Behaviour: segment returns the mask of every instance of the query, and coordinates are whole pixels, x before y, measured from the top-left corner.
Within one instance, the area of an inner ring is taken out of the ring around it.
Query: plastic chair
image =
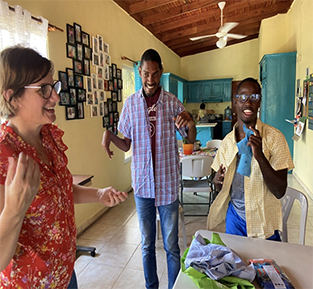
[[[213,161],[212,157],[204,155],[194,155],[181,158],[181,204],[184,208],[185,205],[208,205],[208,211],[212,202],[212,193],[213,189],[211,180],[208,178],[211,174],[211,166]],[[191,202],[193,203],[184,202],[183,193],[186,192],[209,192],[209,202]],[[197,215],[185,214],[185,216],[208,216],[197,214]],[[183,177],[188,177],[192,179],[186,179]]]
[[[219,148],[220,144],[221,144],[222,140],[216,139],[212,139],[214,140],[209,140],[206,144],[206,148]]]
[[[301,192],[300,191],[293,188],[287,187],[286,193],[285,194],[283,198],[281,198],[282,207],[283,221],[282,241],[284,242],[288,242],[287,222],[290,215],[291,210],[295,200],[297,199],[300,203],[301,208],[300,229],[299,244],[304,245],[305,239],[306,223],[307,219],[308,207],[308,201],[306,196]]]
[[[184,216],[184,211],[180,203],[179,205],[179,222],[180,220],[181,228],[183,233],[184,245],[186,249],[187,247],[187,241],[186,230]],[[160,229],[159,231],[160,217],[157,209],[156,211],[156,236],[157,240],[159,239],[159,235]]]

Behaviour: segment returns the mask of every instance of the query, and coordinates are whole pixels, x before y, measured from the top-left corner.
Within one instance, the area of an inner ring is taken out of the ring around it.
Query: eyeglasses
[[[56,81],[53,85],[49,84],[44,84],[40,86],[31,86],[33,85],[28,86],[24,86],[24,88],[36,88],[40,89],[41,94],[44,99],[49,99],[51,97],[53,89],[54,89],[57,94],[59,94],[61,90],[61,81]]]
[[[247,102],[248,99],[252,100],[250,101],[253,102],[257,102],[261,101],[262,96],[260,95],[262,94],[253,94],[249,95],[245,94],[240,94],[235,96],[237,97],[235,98],[239,99],[240,102],[243,103]]]

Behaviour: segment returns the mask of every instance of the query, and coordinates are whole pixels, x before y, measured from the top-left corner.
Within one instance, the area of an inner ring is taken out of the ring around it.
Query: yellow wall
[[[63,29],[65,32],[49,32],[49,56],[55,65],[55,79],[59,70],[64,71],[66,67],[72,67],[72,60],[66,57],[66,23],[72,24],[76,22],[82,26],[82,30],[90,34],[90,36],[100,34],[108,44],[112,62],[116,63],[119,68],[123,65],[133,66],[130,62],[120,60],[123,55],[135,60],[139,60],[143,52],[149,48],[154,48],[160,53],[164,66],[164,71],[170,71],[180,76],[180,58],[124,12],[121,8],[112,1],[21,1],[8,1],[9,5],[20,5],[34,15],[40,15],[49,20],[49,22]],[[112,146],[114,153],[113,160],[109,160],[100,146],[103,132],[102,117],[91,118],[89,107],[85,107],[85,120],[65,121],[65,108],[58,106],[56,110],[57,118],[56,122],[61,129],[65,131],[64,140],[69,148],[67,154],[69,161],[69,167],[72,173],[81,174],[93,174],[93,186],[102,187],[112,186],[120,190],[127,190],[131,187],[130,163],[124,164],[124,154]],[[100,204],[75,205],[76,217],[76,222],[78,229],[82,228],[100,213],[103,208]],[[121,111],[122,106],[120,102],[117,109]]]

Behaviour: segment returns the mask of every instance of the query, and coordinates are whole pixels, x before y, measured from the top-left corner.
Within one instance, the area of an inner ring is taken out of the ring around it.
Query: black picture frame
[[[122,90],[118,90],[117,93],[117,102],[122,102]]]
[[[104,116],[108,116],[109,111],[108,110],[108,102],[104,102]]]
[[[81,25],[78,25],[80,24],[74,22],[75,39],[76,42],[82,42],[82,32]]]
[[[59,105],[64,106],[70,105],[70,95],[69,91],[61,91],[59,95],[60,97]]]
[[[82,88],[77,88],[77,99],[78,103],[81,102],[85,102],[86,100],[86,90]]]
[[[116,74],[118,76],[115,76],[119,79],[123,78],[122,77],[122,70],[118,68],[117,67]]]
[[[114,120],[114,116],[113,112],[110,112],[109,115],[109,122],[110,126],[113,126]]]
[[[112,66],[109,66],[109,80],[113,80]]]
[[[74,77],[75,87],[78,88],[84,88],[84,86],[83,75],[75,74],[74,73]]]
[[[90,61],[88,59],[84,59],[83,62],[83,70],[84,68],[83,74],[87,76],[90,76]]]
[[[84,103],[82,102],[78,102],[77,107],[77,119],[84,119]]]
[[[69,24],[66,24],[67,34],[67,42],[71,44],[75,44],[75,31],[73,26]]]
[[[84,45],[84,58],[88,60],[92,60],[92,49],[89,47]]]
[[[67,73],[63,71],[58,71],[58,77],[61,82],[61,91],[68,91],[68,84],[67,77]]]
[[[103,119],[103,127],[106,128],[109,126],[109,116],[104,116]]]
[[[87,33],[83,31],[82,32],[82,43],[87,46],[90,47],[90,35]]]
[[[77,103],[77,93],[76,88],[73,88],[73,87],[69,89],[70,101],[70,105],[76,105]]]
[[[84,52],[83,49],[83,45],[80,43],[76,43],[76,59],[80,61],[83,61],[83,56]]]
[[[117,106],[117,102],[116,101],[112,101],[112,112],[117,112],[118,111]]]
[[[121,90],[123,87],[123,83],[122,79],[118,79],[117,77],[117,88]]]
[[[107,101],[108,109],[108,113],[109,113],[113,112],[112,101],[112,99],[108,99]]]
[[[113,91],[114,89],[113,85],[113,81],[111,80],[109,80],[108,83],[108,91]]]
[[[117,80],[119,80],[117,78],[113,78],[113,91],[118,91],[118,84]]]
[[[73,87],[75,86],[74,77],[74,70],[70,68],[66,68],[67,77],[68,81],[68,85],[69,87]]]
[[[75,59],[77,58],[77,50],[75,45],[70,43],[66,43],[66,53],[68,54],[66,54],[68,58]]]
[[[83,63],[84,62],[73,59],[73,67],[74,73],[79,74],[83,74]]]
[[[119,120],[119,112],[114,112],[114,121],[116,124]]]
[[[116,91],[112,91],[111,93],[111,97],[112,101],[117,101],[118,97],[118,93]]]
[[[76,105],[74,106],[66,106],[65,108],[66,120],[72,120],[77,118],[77,107]]]
[[[117,76],[117,65],[113,63],[112,63],[111,67],[112,65],[112,74],[113,78],[116,78]]]

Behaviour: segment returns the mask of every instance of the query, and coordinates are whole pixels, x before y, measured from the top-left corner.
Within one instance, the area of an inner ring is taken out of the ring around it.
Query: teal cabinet
[[[231,85],[232,79],[231,78],[227,79],[206,80],[198,81],[191,81],[188,83],[189,89],[189,95],[186,101],[190,103],[209,102],[217,102],[230,101],[231,97]]]
[[[188,92],[184,90],[187,88],[186,83],[187,81],[171,73],[163,73],[161,78],[160,80],[160,84],[163,86],[164,90],[172,93],[182,102],[184,102],[184,97],[187,93]]]
[[[231,130],[231,121],[223,121],[222,126],[222,137],[224,138]]]
[[[294,126],[291,124],[285,121],[285,119],[293,119],[295,111],[295,97],[296,67],[296,52],[291,52],[287,53],[271,54],[264,55],[259,64],[259,75],[262,85],[262,96],[260,116],[261,121],[278,129],[283,133],[288,143],[291,154],[293,156],[293,142],[292,138],[294,133]]]

